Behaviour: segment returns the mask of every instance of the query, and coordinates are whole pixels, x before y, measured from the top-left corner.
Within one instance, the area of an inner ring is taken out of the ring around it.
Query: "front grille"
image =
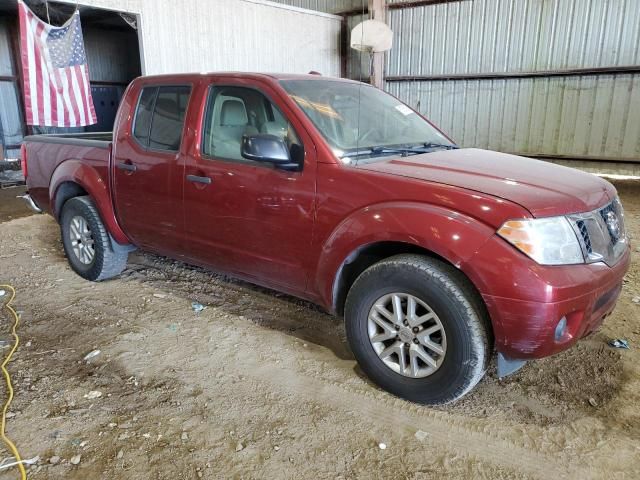
[[[603,261],[609,265],[615,264],[625,250],[627,241],[624,226],[624,215],[622,207],[617,197],[614,201],[601,208],[588,213],[568,216],[580,241],[585,258],[589,263]]]
[[[578,228],[586,249],[589,254],[593,253],[592,247],[589,234],[585,222],[582,220],[576,220],[576,224]]]

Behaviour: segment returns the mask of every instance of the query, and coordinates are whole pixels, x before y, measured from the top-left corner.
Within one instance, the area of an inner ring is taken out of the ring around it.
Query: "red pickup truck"
[[[128,254],[135,247],[226,273],[315,302],[345,319],[348,342],[363,371],[381,387],[404,398],[426,404],[446,403],[462,397],[482,379],[493,352],[497,352],[498,374],[504,377],[526,361],[560,352],[597,328],[614,309],[631,256],[621,206],[613,185],[595,176],[549,163],[485,150],[459,148],[429,121],[392,96],[363,83],[317,76],[222,73],[153,76],[136,79],[128,88],[119,109],[113,134],[45,135],[26,137],[22,158],[32,207],[51,213],[59,221],[65,252],[73,269],[87,280],[100,281],[116,276],[125,268]]]

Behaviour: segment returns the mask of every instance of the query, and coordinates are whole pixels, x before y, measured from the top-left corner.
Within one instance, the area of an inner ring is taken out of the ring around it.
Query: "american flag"
[[[39,19],[23,2],[19,0],[20,44],[23,74],[26,118],[29,125],[66,127],[76,127],[95,124],[97,120],[90,89],[88,67],[85,53],[79,13],[77,9],[70,20],[60,27],[50,25]]]

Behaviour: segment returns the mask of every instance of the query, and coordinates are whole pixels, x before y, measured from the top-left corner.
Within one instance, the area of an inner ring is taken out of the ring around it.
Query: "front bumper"
[[[560,266],[540,266],[499,238],[494,237],[463,266],[482,294],[493,324],[496,348],[505,358],[523,360],[539,358],[555,354],[572,346],[581,338],[596,330],[613,310],[621,291],[623,278],[630,265],[630,247],[626,249],[615,265],[610,267],[602,263]],[[567,324],[565,333],[558,337],[556,331],[557,324],[565,316]]]

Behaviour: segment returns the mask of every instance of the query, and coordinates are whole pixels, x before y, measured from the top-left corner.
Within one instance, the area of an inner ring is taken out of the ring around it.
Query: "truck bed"
[[[55,205],[51,205],[50,199],[54,194],[56,189],[64,182],[75,182],[82,186],[88,182],[100,184],[109,198],[109,166],[113,134],[112,132],[94,132],[90,133],[54,134],[33,135],[25,137],[24,145],[27,162],[27,171],[29,190],[31,196],[39,207],[46,212],[57,214]]]

